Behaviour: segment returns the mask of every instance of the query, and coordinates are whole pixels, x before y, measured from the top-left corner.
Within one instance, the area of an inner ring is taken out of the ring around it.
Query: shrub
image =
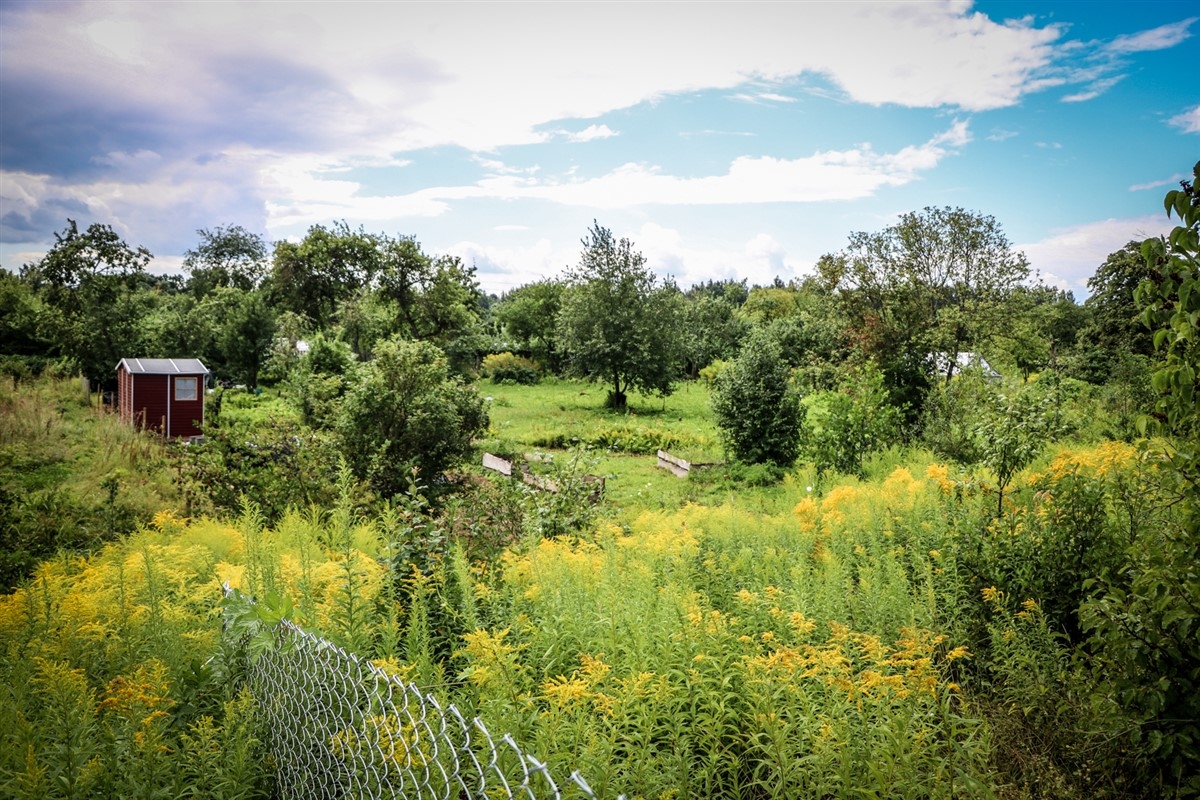
[[[859,365],[851,365],[844,374],[836,390],[812,395],[807,399],[807,427],[803,450],[819,472],[835,471],[862,477],[864,472],[864,458],[868,453],[883,449],[898,441],[900,432],[901,410],[890,404],[889,394],[884,384],[884,375],[871,360]]]
[[[950,381],[939,380],[926,396],[922,422],[922,436],[926,445],[937,455],[965,465],[977,463],[982,457],[979,443],[973,432],[982,410],[989,402],[992,392],[980,369],[973,367],[958,371]]]
[[[241,507],[243,498],[253,501],[269,521],[279,519],[289,507],[304,508],[314,504],[321,506],[330,504],[335,499],[335,489],[329,476],[336,471],[337,455],[330,433],[306,428],[291,420],[275,418],[243,424],[226,424],[220,427],[206,427],[204,443],[177,448],[179,484],[185,496],[189,513],[234,512]]]
[[[540,379],[540,373],[536,364],[532,361],[509,352],[503,352],[488,355],[484,357],[482,365],[482,373],[497,384],[510,383],[530,385],[538,383]]]
[[[470,453],[472,438],[487,429],[489,419],[477,391],[449,375],[448,361],[436,345],[392,339],[377,345],[376,358],[360,369],[343,402],[338,424],[342,452],[356,477],[367,482],[385,498],[406,490],[413,470],[418,470],[421,483],[431,484]]]
[[[350,380],[356,364],[354,353],[347,343],[319,333],[312,340],[309,351],[302,359],[290,378],[291,393],[300,410],[304,424],[320,428],[332,426],[336,417],[338,406]]]
[[[713,408],[727,451],[740,461],[757,464],[766,463],[787,466],[794,462],[798,454],[800,433],[804,418],[799,399],[789,385],[790,372],[776,343],[760,336],[750,339],[736,360],[718,375],[714,383]]]
[[[728,360],[718,359],[706,366],[699,371],[699,376],[706,386],[711,388],[718,376],[726,370],[730,364]]]

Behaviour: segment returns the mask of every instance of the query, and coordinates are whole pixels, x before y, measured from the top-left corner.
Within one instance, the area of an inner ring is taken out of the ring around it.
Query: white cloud
[[[769,285],[776,276],[786,280],[804,274],[815,262],[815,256],[795,256],[771,234],[759,232],[741,244],[690,240],[676,230],[653,223],[645,223],[634,237],[638,247],[646,256],[648,265],[663,277],[670,276],[683,289],[710,279],[747,279],[750,285]]]
[[[487,158],[478,154],[472,154],[471,160],[478,164],[490,173],[496,174],[519,175],[530,175],[539,171],[540,167],[536,166],[526,167],[513,167],[500,160]]]
[[[1122,35],[1115,38],[1107,47],[1110,52],[1120,54],[1168,49],[1177,45],[1191,36],[1189,29],[1192,24],[1196,22],[1197,18],[1191,18],[1134,34]]]
[[[742,156],[734,160],[725,174],[686,178],[668,174],[649,164],[627,163],[598,178],[560,182],[532,177],[498,174],[485,177],[474,185],[435,187],[397,196],[360,196],[357,183],[316,179],[321,164],[291,158],[270,170],[274,196],[288,199],[268,204],[269,228],[275,229],[345,217],[360,220],[377,220],[411,216],[436,216],[448,210],[450,201],[483,198],[544,200],[566,205],[608,209],[647,205],[704,205],[848,200],[870,196],[883,187],[908,184],[971,140],[966,121],[958,121],[923,144],[909,146],[891,154],[876,154],[868,143],[845,151],[827,151],[796,159]]]
[[[35,263],[43,257],[48,250],[48,246],[35,243],[23,242],[16,242],[8,243],[0,242],[0,269],[4,269],[14,273],[19,273],[21,268],[25,265]]]
[[[577,260],[578,250],[554,246],[547,238],[540,238],[528,244],[512,247],[503,247],[465,240],[454,243],[445,249],[447,254],[457,256],[465,262],[476,267],[478,280],[485,291],[500,294],[540,279],[560,276],[565,266]]]
[[[648,266],[662,279],[671,278],[683,289],[710,279],[747,279],[751,285],[767,285],[777,276],[786,280],[806,274],[815,262],[817,254],[799,254],[792,252],[768,233],[758,233],[741,243],[692,238],[676,229],[653,222],[644,222],[635,230],[613,232],[618,236],[628,236],[646,258]],[[579,247],[557,247],[544,237],[513,247],[500,247],[472,241],[459,241],[445,250],[476,266],[478,278],[484,290],[499,294],[543,278],[561,277],[565,269],[578,263]]]
[[[1081,88],[1061,98],[1062,102],[1073,103],[1086,102],[1101,96],[1126,77],[1130,54],[1167,49],[1176,46],[1191,36],[1189,29],[1197,18],[1191,18],[1137,33],[1120,35],[1108,41],[1066,41],[1057,45],[1055,61],[1025,88],[1027,93],[1057,86],[1073,86]]]
[[[1129,242],[1168,233],[1175,224],[1163,214],[1120,219],[1108,219],[1056,230],[1048,237],[1036,242],[1016,245],[1016,249],[1025,253],[1031,264],[1049,284],[1074,291],[1078,300],[1088,293],[1086,283],[1108,256]]]
[[[1169,178],[1161,180],[1154,181],[1133,185],[1129,187],[1129,191],[1140,191],[1160,188],[1168,186],[1177,187],[1180,180],[1186,179],[1191,177],[1183,173],[1177,173]]]
[[[740,92],[732,94],[730,97],[735,100],[748,103],[761,105],[773,103],[791,103],[796,102],[795,98],[769,91],[761,91],[757,92]]]
[[[28,222],[40,205],[41,199],[48,194],[52,181],[50,176],[19,172],[0,170],[0,203],[6,215],[13,214]]]
[[[111,153],[112,162],[127,164],[128,169],[79,182],[56,176],[0,170],[0,203],[5,213],[6,238],[12,240],[23,229],[39,231],[42,236],[61,227],[69,216],[83,224],[98,221],[108,224],[132,245],[145,245],[158,256],[177,247],[178,234],[190,235],[198,228],[235,221],[253,229],[262,216],[261,199],[246,194],[244,181],[248,162],[257,162],[258,155],[227,153],[202,165],[191,161],[162,161],[152,154],[142,153],[127,154]]]
[[[577,132],[564,132],[568,139],[573,142],[585,142],[600,139],[610,138],[619,135],[618,132],[612,130],[605,124],[597,125],[593,124],[582,130]]]
[[[1084,91],[1062,97],[1062,102],[1082,102],[1096,98],[1124,79],[1125,75],[1118,75],[1092,82]]]
[[[468,16],[452,4],[295,4],[285,7],[253,3],[197,4],[92,3],[31,5],[12,11],[6,17],[5,68],[9,81],[48,87],[80,100],[103,97],[110,108],[150,115],[187,131],[221,128],[227,136],[253,135],[264,126],[350,154],[383,156],[422,147],[454,143],[475,151],[544,140],[537,127],[558,119],[585,119],[674,93],[757,84],[760,97],[779,103],[791,99],[769,87],[801,74],[821,75],[856,102],[981,110],[1016,104],[1051,60],[1060,29],[1020,23],[1000,24],[956,1],[868,4],[696,4],[640,4],[636,24],[604,4],[473,5]],[[622,58],[611,57],[614,41],[621,42]]]
[[[1200,133],[1200,105],[1197,106],[1174,117],[1169,120],[1170,124],[1180,128],[1187,133]]]

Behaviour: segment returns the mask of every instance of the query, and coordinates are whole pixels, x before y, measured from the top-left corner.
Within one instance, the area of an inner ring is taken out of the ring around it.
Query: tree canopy
[[[185,252],[183,268],[189,275],[189,288],[199,297],[219,287],[234,287],[246,291],[257,288],[266,275],[268,267],[268,246],[261,235],[252,233],[239,225],[230,225],[196,231],[201,240],[195,247]]]
[[[629,390],[662,396],[670,395],[681,368],[680,334],[679,327],[683,298],[673,284],[661,284],[628,239],[615,240],[611,231],[596,224],[590,230],[577,267],[568,274],[569,289],[562,302],[558,327],[560,344],[577,374],[606,381],[611,387],[607,404],[614,408],[625,408]]]
[[[140,290],[139,281],[152,257],[145,247],[130,247],[109,225],[94,223],[81,233],[75,220],[70,220],[62,233],[55,233],[56,243],[41,260],[24,268],[21,274],[41,295],[50,313],[42,318],[42,328],[79,367],[85,377],[98,383],[115,381],[114,371],[119,360],[137,348],[143,309],[149,298]]]

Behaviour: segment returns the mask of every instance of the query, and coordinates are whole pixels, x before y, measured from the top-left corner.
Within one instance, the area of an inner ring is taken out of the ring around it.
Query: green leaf
[[[1188,214],[1191,199],[1184,191],[1174,191],[1175,196],[1174,201],[1174,208],[1180,219],[1183,221]]]

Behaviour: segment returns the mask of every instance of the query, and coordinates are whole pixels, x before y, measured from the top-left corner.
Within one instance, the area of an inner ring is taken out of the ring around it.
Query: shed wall
[[[141,428],[155,430],[161,434],[165,432],[168,413],[168,398],[167,389],[172,376],[164,375],[131,375],[135,400],[133,411],[136,424]]]
[[[189,437],[202,435],[202,431],[198,423],[203,420],[205,392],[203,376],[181,376],[167,376],[169,380],[167,390],[171,399],[170,406],[170,428],[169,435],[176,437]],[[174,380],[179,377],[187,377],[196,378],[197,384],[196,400],[192,401],[174,400]]]

